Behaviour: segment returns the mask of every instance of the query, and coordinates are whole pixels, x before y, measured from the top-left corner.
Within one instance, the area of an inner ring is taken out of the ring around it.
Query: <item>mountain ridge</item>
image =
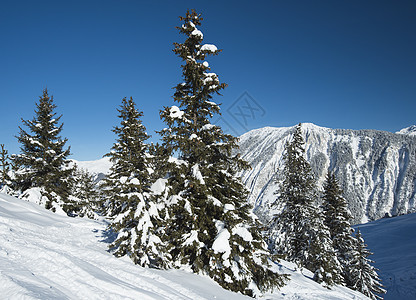
[[[302,130],[305,141],[305,154],[318,180],[318,185],[322,185],[328,169],[334,171],[343,190],[354,218],[354,223],[361,223],[382,218],[386,213],[390,215],[398,215],[415,211],[416,153],[416,136],[369,129],[361,130],[339,129],[332,129],[315,125],[311,123],[303,123]],[[285,143],[290,139],[295,126],[291,127],[268,127],[252,130],[240,136],[238,153],[253,166],[251,170],[241,172],[242,180],[250,191],[249,202],[253,204],[256,212],[267,220],[274,212],[270,205],[276,198],[275,193],[278,189],[284,163],[283,156]]]

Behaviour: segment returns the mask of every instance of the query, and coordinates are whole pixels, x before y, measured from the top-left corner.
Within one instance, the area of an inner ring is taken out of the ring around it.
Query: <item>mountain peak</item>
[[[405,128],[404,128],[397,132],[396,133],[400,134],[404,134],[409,135],[416,136],[416,125],[412,125],[412,126]]]

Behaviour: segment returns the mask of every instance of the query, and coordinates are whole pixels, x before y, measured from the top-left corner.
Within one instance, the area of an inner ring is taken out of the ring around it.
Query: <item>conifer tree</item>
[[[353,230],[350,224],[352,217],[347,208],[347,202],[343,196],[337,180],[333,172],[328,171],[324,185],[323,206],[323,212],[325,217],[324,222],[329,229],[331,238],[333,242],[333,246],[337,254],[338,259],[342,266],[343,272],[343,277],[347,283],[350,276],[350,269],[348,266],[351,258],[355,243],[354,238],[352,235]]]
[[[10,158],[4,144],[0,144],[1,149],[0,156],[0,162],[1,166],[0,175],[0,188],[8,184],[10,184],[10,178],[9,174],[10,168],[10,164],[9,160]]]
[[[75,165],[73,176],[73,182],[70,200],[64,205],[64,209],[68,215],[74,216],[78,216],[82,217],[86,216],[89,218],[94,219],[99,211],[100,213],[100,206],[99,193],[97,189],[96,184],[92,175],[87,171],[83,169],[80,169]]]
[[[20,132],[17,138],[20,145],[21,154],[14,156],[14,164],[18,170],[16,173],[16,187],[22,191],[35,187],[41,188],[42,193],[47,199],[45,205],[46,208],[55,210],[54,203],[63,202],[67,202],[70,192],[72,170],[69,166],[70,161],[66,159],[70,154],[70,147],[65,148],[68,139],[62,139],[60,135],[63,127],[63,123],[59,124],[62,115],[57,117],[54,111],[56,107],[53,100],[53,96],[49,96],[47,89],[44,89],[42,95],[36,104],[35,117],[31,120],[22,120],[23,124],[30,130],[26,131],[19,126]]]
[[[274,205],[284,206],[280,214],[275,215],[269,225],[269,248],[274,253],[282,255],[288,260],[308,269],[315,273],[315,280],[329,286],[342,282],[340,266],[333,248],[328,229],[323,223],[323,217],[318,207],[318,193],[315,179],[310,166],[304,156],[304,142],[301,131],[301,123],[295,129],[291,142],[286,142],[285,153],[284,179],[279,191],[279,195]]]
[[[156,266],[160,263],[158,246],[161,242],[157,234],[153,221],[158,218],[157,209],[150,195],[150,173],[147,150],[148,146],[145,142],[149,137],[141,120],[143,113],[135,108],[135,104],[132,98],[128,100],[123,98],[121,106],[118,110],[121,121],[120,126],[116,126],[113,131],[117,135],[117,139],[112,148],[111,152],[107,155],[113,164],[108,175],[103,184],[104,194],[104,206],[105,214],[114,218],[111,227],[118,236],[110,247],[114,254],[118,257],[128,255],[134,262],[143,266]]]
[[[353,289],[358,291],[372,299],[382,299],[381,295],[386,293],[386,291],[381,284],[380,279],[377,273],[378,269],[377,269],[371,265],[375,262],[368,258],[372,253],[367,249],[367,245],[365,244],[360,232],[358,228],[355,237],[355,243],[354,248],[353,257],[349,265],[351,277],[349,283],[348,281],[348,286]]]
[[[178,106],[165,107],[160,116],[169,127],[161,131],[164,148],[177,157],[169,160],[167,165],[168,177],[166,186],[167,196],[165,200],[168,209],[165,236],[169,253],[172,257],[172,266],[189,268],[198,273],[207,274],[225,288],[251,295],[255,292],[249,286],[254,281],[261,290],[282,286],[284,277],[267,268],[267,255],[266,246],[258,230],[258,224],[247,202],[247,193],[241,181],[235,177],[237,171],[249,166],[231,151],[237,147],[237,138],[224,133],[220,127],[210,123],[210,119],[219,112],[220,106],[211,99],[227,86],[220,82],[218,76],[212,72],[206,59],[208,55],[217,55],[221,52],[213,44],[202,44],[204,34],[196,27],[201,25],[202,17],[194,11],[188,11],[185,17],[181,17],[182,26],[177,28],[187,39],[182,43],[175,43],[174,51],[183,61],[182,70],[183,82],[176,86],[174,96]]]

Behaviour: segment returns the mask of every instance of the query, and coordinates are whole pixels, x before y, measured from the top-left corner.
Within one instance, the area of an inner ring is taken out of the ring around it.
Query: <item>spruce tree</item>
[[[338,259],[342,266],[343,272],[343,276],[346,282],[349,282],[350,272],[349,263],[352,257],[352,249],[354,249],[354,238],[352,235],[353,230],[350,224],[352,217],[347,207],[347,202],[343,196],[337,180],[333,172],[328,171],[324,185],[323,206],[323,210],[325,218],[324,221],[325,225],[329,228],[331,238],[333,242],[333,246],[337,254]]]
[[[377,269],[371,265],[375,262],[368,258],[372,253],[367,249],[367,245],[365,244],[360,232],[358,228],[355,237],[355,242],[353,254],[353,257],[349,265],[351,277],[349,283],[348,281],[348,286],[353,289],[358,291],[372,299],[382,299],[381,295],[386,293],[386,291],[381,284],[380,279],[377,273],[378,269]]]
[[[121,124],[112,130],[117,135],[117,139],[112,148],[111,152],[107,154],[113,164],[107,177],[102,187],[104,191],[104,210],[106,215],[115,218],[109,227],[117,234],[116,240],[109,246],[116,257],[128,255],[134,262],[143,266],[158,266],[160,262],[158,246],[161,242],[153,222],[158,218],[157,208],[150,195],[150,173],[147,150],[148,146],[145,142],[149,137],[141,120],[143,113],[135,108],[135,104],[132,98],[128,100],[123,98],[118,117],[121,119]]]
[[[96,218],[98,212],[100,212],[100,205],[99,192],[97,188],[96,183],[93,176],[88,171],[79,168],[75,165],[73,176],[73,182],[70,200],[64,205],[64,209],[68,215],[73,216],[78,216],[82,217],[86,216],[92,219]]]
[[[10,168],[10,164],[9,160],[10,158],[4,144],[0,144],[1,149],[0,156],[0,163],[1,167],[0,174],[0,188],[4,187],[6,185],[10,184],[10,179],[11,181],[9,174]]]
[[[53,100],[53,96],[49,96],[46,88],[36,104],[35,117],[31,120],[22,120],[23,124],[30,130],[26,131],[19,126],[20,132],[17,138],[20,145],[21,154],[15,156],[13,161],[17,169],[15,182],[18,189],[23,192],[31,188],[37,187],[41,189],[42,194],[47,199],[44,204],[46,208],[56,210],[55,204],[67,202],[70,193],[72,169],[69,166],[70,161],[66,158],[70,155],[70,147],[66,148],[67,139],[60,136],[63,127],[63,123],[59,124],[62,115],[57,117],[54,111],[56,107]]]
[[[240,157],[232,152],[237,146],[237,138],[224,133],[220,127],[210,123],[210,119],[220,111],[220,106],[212,101],[213,95],[218,95],[227,85],[220,82],[217,74],[213,73],[205,60],[208,55],[216,55],[220,53],[216,46],[209,44],[202,44],[204,34],[196,27],[201,25],[202,17],[193,10],[187,12],[185,17],[179,17],[184,24],[176,29],[187,38],[183,43],[175,43],[174,51],[183,61],[182,68],[183,82],[175,87],[174,99],[178,106],[166,107],[161,113],[161,117],[168,127],[160,132],[163,142],[163,147],[177,157],[168,160],[167,169],[169,175],[166,186],[167,195],[164,200],[167,206],[165,238],[169,253],[172,257],[172,265],[176,267],[189,268],[197,273],[207,274],[225,288],[245,294],[254,295],[249,283],[254,282],[261,291],[282,286],[284,277],[268,269],[266,246],[258,230],[258,224],[247,201],[247,193],[241,181],[235,177],[237,171],[248,166]]]
[[[284,179],[279,191],[279,195],[274,204],[283,208],[280,214],[275,215],[269,225],[269,247],[272,252],[283,256],[288,260],[308,269],[315,273],[315,280],[329,286],[342,282],[340,266],[333,248],[328,229],[323,223],[323,217],[318,206],[318,192],[315,179],[310,166],[304,156],[305,151],[301,128],[301,123],[295,129],[291,142],[286,143],[284,156],[285,164],[283,172]]]

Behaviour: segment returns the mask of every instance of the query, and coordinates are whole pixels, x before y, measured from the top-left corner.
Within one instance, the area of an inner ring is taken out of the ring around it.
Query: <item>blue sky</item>
[[[5,144],[10,153],[19,153],[19,146],[16,137],[22,119],[33,119],[35,103],[46,86],[54,97],[58,114],[63,114],[64,129],[61,135],[68,138],[73,158],[80,160],[96,160],[109,151],[115,139],[111,129],[119,123],[116,110],[123,97],[132,97],[144,114],[143,121],[154,141],[159,140],[155,131],[166,127],[159,119],[159,110],[166,106],[174,105],[172,87],[181,82],[180,60],[172,51],[174,42],[184,41],[175,28],[181,24],[177,16],[184,15],[188,8],[195,8],[205,18],[199,29],[204,33],[204,43],[214,44],[223,51],[219,56],[208,58],[211,68],[228,87],[215,101],[222,104],[222,117],[212,120],[237,136],[251,129],[267,126],[291,126],[301,122],[311,122],[324,127],[352,129],[375,129],[395,132],[416,123],[416,1],[159,1],[18,1],[2,0],[0,12],[0,125],[0,143]]]

